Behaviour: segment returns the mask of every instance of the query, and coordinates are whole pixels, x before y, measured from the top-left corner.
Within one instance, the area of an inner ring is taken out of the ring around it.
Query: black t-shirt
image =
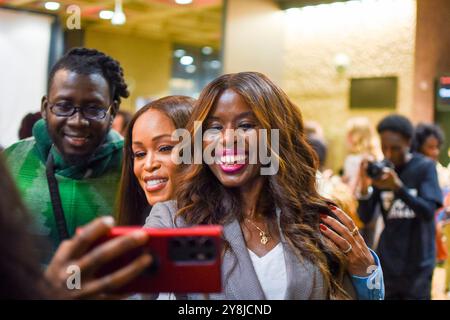
[[[438,182],[435,163],[422,155],[414,154],[410,161],[401,168],[396,168],[397,174],[405,186],[398,192],[379,190],[375,188],[371,199],[364,201],[360,201],[359,213],[363,221],[367,222],[374,213],[378,205],[384,218],[385,228],[382,232],[377,250],[384,272],[395,275],[409,275],[422,270],[434,267],[435,259],[435,233],[434,212],[442,204],[442,194]]]

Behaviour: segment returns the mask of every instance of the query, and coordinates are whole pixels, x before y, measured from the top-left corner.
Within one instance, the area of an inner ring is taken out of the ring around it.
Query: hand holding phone
[[[99,269],[97,276],[102,277],[123,267],[144,253],[152,255],[152,264],[136,278],[121,288],[116,292],[125,293],[157,293],[161,292],[182,293],[207,293],[220,292],[222,288],[221,277],[222,231],[222,226],[197,226],[192,228],[143,229],[139,227],[118,227],[112,228],[108,235],[95,244],[100,245],[106,241],[132,233],[138,230],[142,230],[148,235],[148,240],[143,246],[134,249],[107,264]]]
[[[138,229],[136,231],[103,243],[99,244],[99,240],[107,237],[114,225],[114,219],[108,216],[96,219],[77,231],[76,235],[69,239],[62,242],[46,270],[44,275],[50,287],[52,297],[60,299],[88,299],[96,298],[105,299],[118,298],[112,292],[122,287],[138,276],[152,264],[152,257],[145,253],[137,256],[126,265],[112,273],[106,274],[103,278],[97,275],[99,269],[130,251],[143,246],[149,241],[146,233]]]

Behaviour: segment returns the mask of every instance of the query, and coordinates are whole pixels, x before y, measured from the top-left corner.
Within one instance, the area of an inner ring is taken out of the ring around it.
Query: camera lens
[[[385,167],[385,164],[381,162],[369,162],[367,168],[366,172],[369,177],[373,179],[379,179],[381,176],[383,172],[383,168]]]

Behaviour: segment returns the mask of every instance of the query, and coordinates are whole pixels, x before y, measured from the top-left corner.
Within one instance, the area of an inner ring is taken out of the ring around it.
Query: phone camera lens
[[[200,252],[200,253],[197,254],[197,260],[204,260],[206,259],[206,255],[205,254]]]

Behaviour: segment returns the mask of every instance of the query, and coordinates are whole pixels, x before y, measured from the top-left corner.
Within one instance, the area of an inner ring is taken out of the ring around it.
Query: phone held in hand
[[[221,292],[222,288],[221,274],[222,242],[222,226],[198,226],[189,228],[169,228],[161,229],[134,227],[114,227],[108,236],[100,240],[96,245],[118,236],[122,236],[137,230],[144,230],[149,236],[149,242],[142,247],[131,251],[101,268],[98,273],[98,277],[104,276],[113,272],[124,266],[144,252],[151,253],[154,262],[138,277],[116,292],[123,293],[157,293],[161,292],[182,293],[210,293]]]

